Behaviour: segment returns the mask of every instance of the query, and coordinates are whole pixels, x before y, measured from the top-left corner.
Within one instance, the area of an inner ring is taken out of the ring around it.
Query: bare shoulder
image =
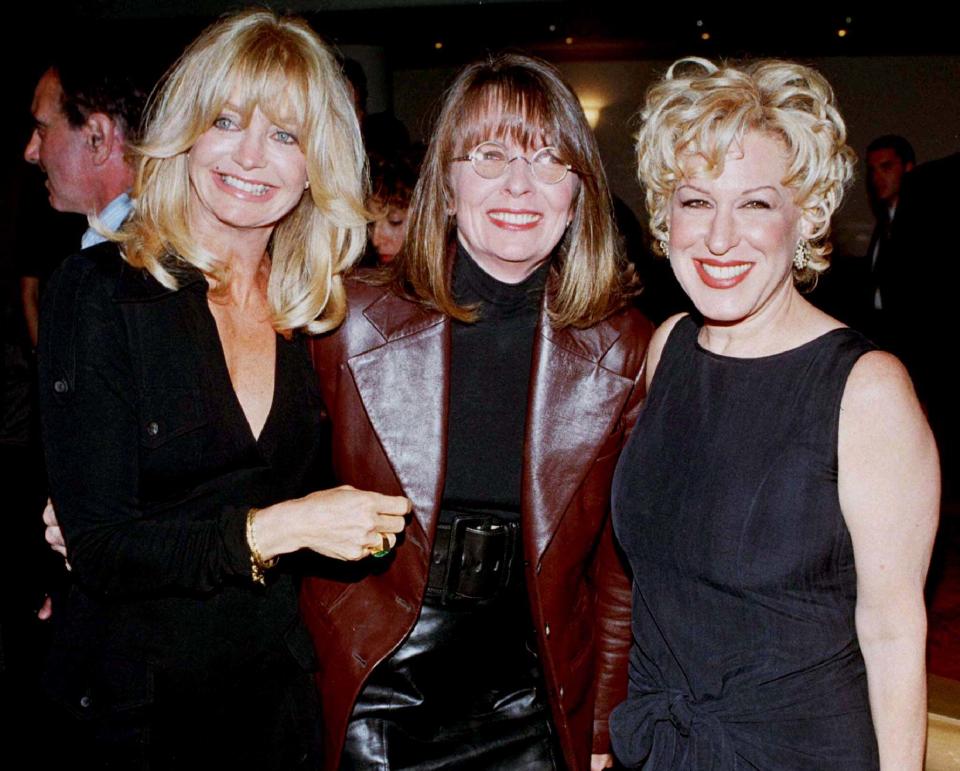
[[[839,463],[839,490],[845,518],[854,536],[858,522],[884,523],[894,533],[898,527],[919,522],[935,523],[939,493],[939,465],[936,444],[906,369],[896,357],[879,350],[862,355],[850,372],[841,403],[838,449]]]
[[[845,418],[858,417],[919,419],[925,426],[925,419],[916,396],[911,379],[904,365],[894,355],[881,351],[867,352],[857,360],[848,377],[841,404],[841,426]]]
[[[666,342],[677,323],[689,314],[681,313],[670,317],[663,322],[654,332],[649,344],[647,352],[646,371],[647,384],[648,390],[652,381],[661,355]]]

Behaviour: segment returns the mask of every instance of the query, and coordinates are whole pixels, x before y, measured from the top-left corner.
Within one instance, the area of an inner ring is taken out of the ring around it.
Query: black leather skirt
[[[376,667],[357,700],[347,732],[341,769],[414,769],[421,771],[436,769],[564,769],[554,732],[533,639],[533,627],[522,585],[492,604],[467,609],[423,605],[416,627],[393,655]]]

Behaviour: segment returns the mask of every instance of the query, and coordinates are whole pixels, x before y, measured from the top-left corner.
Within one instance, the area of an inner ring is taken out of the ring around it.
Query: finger
[[[393,496],[370,492],[366,494],[371,496],[371,502],[376,511],[384,514],[399,515],[404,515],[409,513],[412,509],[412,504],[405,496]]]
[[[379,535],[380,543],[375,547],[368,547],[369,555],[375,558],[381,558],[386,556],[389,554],[396,542],[396,537],[392,535],[381,534]]]
[[[399,533],[403,531],[406,525],[406,520],[403,516],[383,514],[377,515],[375,530],[379,533],[389,534],[392,533]]]
[[[376,538],[375,543],[371,544],[368,548],[371,553],[378,553],[388,551],[392,548],[391,539],[392,537],[395,544],[396,536],[380,533],[379,533],[374,537]]]
[[[49,527],[56,527],[58,524],[56,517],[54,508],[51,499],[48,498],[43,512],[42,517],[44,524]]]
[[[46,542],[56,549],[58,547],[65,547],[65,543],[63,538],[61,529],[58,527],[47,527],[44,534]]]
[[[48,621],[52,616],[52,602],[50,597],[48,594],[44,599],[43,604],[37,612],[37,618],[41,621]]]

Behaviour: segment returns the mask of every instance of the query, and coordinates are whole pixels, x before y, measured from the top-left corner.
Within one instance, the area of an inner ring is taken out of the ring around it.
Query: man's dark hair
[[[49,66],[58,76],[62,92],[61,107],[71,126],[78,128],[84,125],[90,114],[99,112],[107,115],[119,125],[127,142],[138,140],[142,114],[147,96],[147,90],[130,68],[129,62],[123,58],[98,56],[86,47],[83,51],[69,51],[63,53]]]
[[[892,134],[889,134],[878,137],[871,141],[866,151],[867,154],[878,150],[889,149],[894,151],[904,165],[910,163],[915,165],[916,159],[915,152],[908,140],[901,136]]]

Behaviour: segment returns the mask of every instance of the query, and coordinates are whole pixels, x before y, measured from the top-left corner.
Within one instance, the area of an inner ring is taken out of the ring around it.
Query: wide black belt
[[[456,513],[451,520],[439,523],[432,553],[425,600],[428,604],[445,607],[467,607],[489,603],[501,597],[518,584],[522,572],[522,547],[518,522],[487,514]]]

